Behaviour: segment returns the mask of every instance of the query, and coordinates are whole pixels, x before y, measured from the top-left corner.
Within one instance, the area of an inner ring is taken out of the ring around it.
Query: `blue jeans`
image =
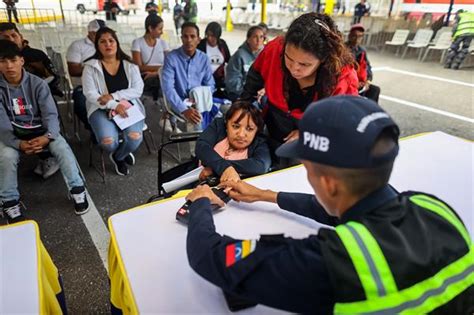
[[[11,147],[7,146],[0,142],[0,201],[4,202],[12,200],[19,200],[18,182],[17,175],[18,164],[20,155],[20,151]],[[50,142],[48,146],[48,149],[52,155],[56,158],[59,164],[61,172],[65,180],[67,186],[70,191],[73,187],[84,186],[84,183],[80,175],[75,157],[71,149],[66,141],[62,136],[58,136],[55,140]]]
[[[142,136],[142,132],[144,124],[144,120],[141,121],[123,130],[120,130],[113,120],[110,120],[106,111],[102,110],[97,110],[89,116],[89,121],[93,131],[96,136],[97,141],[101,147],[103,149],[108,152],[115,152],[114,156],[116,160],[121,161],[131,153],[138,149],[143,139]],[[119,137],[121,133],[123,133],[122,142],[119,142]],[[138,137],[134,136],[138,133]]]

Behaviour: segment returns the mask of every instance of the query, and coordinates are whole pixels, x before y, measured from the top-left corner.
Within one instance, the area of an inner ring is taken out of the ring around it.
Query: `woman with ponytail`
[[[270,140],[271,151],[284,142],[294,141],[298,138],[298,122],[309,104],[313,102],[330,96],[343,94],[358,95],[358,81],[353,58],[350,53],[345,47],[342,35],[338,30],[333,20],[327,15],[315,13],[307,13],[293,21],[284,37],[278,37],[269,42],[253,64],[248,73],[241,99],[258,99],[262,94],[263,88],[268,100],[263,109]]]

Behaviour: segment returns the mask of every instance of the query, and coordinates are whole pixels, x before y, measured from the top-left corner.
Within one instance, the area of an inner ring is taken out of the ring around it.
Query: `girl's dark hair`
[[[124,52],[122,50],[117,36],[115,31],[110,28],[106,27],[102,27],[104,28],[101,28],[97,31],[94,44],[96,51],[94,55],[85,60],[86,61],[93,59],[103,60],[103,56],[102,54],[99,50],[99,41],[102,36],[103,35],[108,33],[109,34],[113,37],[117,44],[117,48],[116,57],[117,59],[122,61],[125,60],[131,63],[134,63],[130,56],[129,56]]]
[[[250,117],[257,127],[259,133],[263,130],[264,122],[260,111],[254,106],[253,106],[251,102],[238,100],[233,102],[230,108],[226,113],[225,120],[228,121],[233,117],[236,112],[241,111],[241,113],[236,122],[239,122],[247,116],[251,116]]]
[[[219,40],[222,34],[222,28],[220,24],[216,22],[211,22],[206,26],[205,33],[206,36],[208,32],[209,32],[214,35]]]
[[[258,30],[262,30],[260,31],[264,32],[264,29],[260,26],[256,25],[258,26],[253,26],[249,28],[247,32],[246,37],[247,41],[250,37],[252,37],[254,33]]]
[[[319,99],[330,96],[334,90],[343,67],[349,65],[355,65],[354,60],[351,54],[345,46],[342,35],[333,21],[327,14],[313,13],[303,14],[292,22],[285,37],[284,47],[290,44],[313,55],[321,61],[321,64],[317,70],[316,81],[314,87]],[[289,90],[295,88],[299,88],[297,82],[291,75],[285,64],[285,57],[282,53],[282,66],[284,73],[284,78],[285,96],[288,100]]]
[[[163,23],[163,19],[158,15],[154,13],[150,13],[145,20],[145,29],[147,34],[149,31],[149,27],[156,28],[159,24]]]

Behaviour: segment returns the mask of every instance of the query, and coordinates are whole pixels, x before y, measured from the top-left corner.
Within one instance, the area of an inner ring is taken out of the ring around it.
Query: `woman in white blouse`
[[[82,84],[87,107],[88,119],[98,143],[102,149],[109,153],[110,159],[113,163],[117,174],[124,176],[129,174],[128,165],[135,165],[135,156],[131,153],[137,150],[142,140],[142,131],[144,124],[144,119],[138,121],[123,129],[116,124],[112,118],[117,114],[124,118],[128,117],[128,109],[135,105],[145,115],[144,109],[140,99],[143,89],[143,82],[138,67],[122,50],[116,34],[112,29],[105,27],[97,31],[95,42],[96,53],[85,61],[82,77]]]
[[[144,94],[152,94],[154,99],[157,99],[160,88],[158,77],[158,70],[163,65],[165,56],[170,50],[168,43],[159,37],[163,34],[163,21],[161,17],[156,14],[149,14],[145,21],[145,35],[134,40],[132,44],[132,57],[134,62],[139,66],[142,77],[145,83]]]

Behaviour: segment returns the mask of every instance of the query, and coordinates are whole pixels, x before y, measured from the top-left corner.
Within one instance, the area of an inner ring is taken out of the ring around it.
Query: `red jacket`
[[[269,43],[259,55],[250,69],[244,89],[243,98],[250,96],[255,96],[260,88],[264,87],[268,98],[269,103],[284,112],[289,112],[289,107],[284,95],[283,80],[284,76],[281,64],[281,58],[284,48],[284,37],[277,37]],[[342,70],[335,88],[332,95],[339,95],[343,94],[358,95],[358,80],[356,71],[350,66],[345,66]],[[255,85],[256,80],[249,80],[252,70],[260,76],[263,81],[261,86]],[[301,119],[303,112],[301,109],[293,109],[290,114],[297,119]],[[318,101],[317,93],[313,101]]]

